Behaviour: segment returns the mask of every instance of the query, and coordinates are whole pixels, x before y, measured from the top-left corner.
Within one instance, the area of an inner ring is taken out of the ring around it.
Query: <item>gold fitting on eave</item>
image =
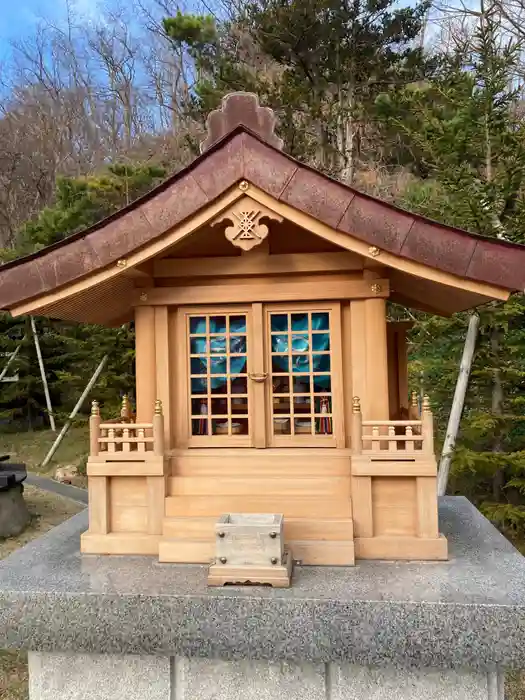
[[[370,246],[368,250],[369,254],[373,257],[375,257],[379,256],[381,251],[380,250],[378,247],[374,246]]]
[[[159,399],[158,398],[155,402],[155,409],[154,411],[155,415],[162,415],[162,401]]]
[[[352,407],[353,413],[359,413],[361,412],[360,399],[359,397],[355,396],[353,399]]]
[[[148,296],[147,293],[143,292],[144,293],[141,293],[139,298],[141,302],[142,301],[146,301],[148,300]]]
[[[247,191],[249,188],[249,184],[246,180],[242,180],[239,184],[239,189],[242,191]]]
[[[121,259],[117,260],[117,267],[122,268],[126,267],[127,263],[127,260],[125,259]]]
[[[374,294],[378,294],[381,293],[382,289],[381,285],[380,285],[376,283],[371,285],[371,290]]]

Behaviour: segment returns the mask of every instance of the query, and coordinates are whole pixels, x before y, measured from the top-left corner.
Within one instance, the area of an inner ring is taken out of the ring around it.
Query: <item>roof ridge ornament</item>
[[[207,138],[201,143],[200,150],[202,154],[214,144],[238,126],[243,125],[249,129],[270,145],[282,151],[285,142],[274,133],[277,122],[276,116],[272,108],[260,106],[258,94],[249,92],[234,92],[226,94],[222,99],[220,107],[209,114],[206,121],[207,131]]]

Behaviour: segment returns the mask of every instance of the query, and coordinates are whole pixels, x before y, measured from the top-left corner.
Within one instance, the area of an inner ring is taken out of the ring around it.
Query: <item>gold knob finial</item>
[[[130,411],[130,406],[127,393],[122,396],[121,410],[120,414],[121,418],[125,419],[129,419],[131,414]]]
[[[355,396],[354,398],[353,396],[353,413],[360,413],[361,411],[360,401],[359,397]]]
[[[430,401],[429,396],[425,394],[423,398],[422,407],[424,412],[430,412],[431,410]]]
[[[155,412],[154,410],[155,415],[162,415],[162,401],[159,399],[158,398],[155,402]]]
[[[91,409],[91,415],[94,416],[100,416],[99,404],[97,400],[93,400],[92,402]]]

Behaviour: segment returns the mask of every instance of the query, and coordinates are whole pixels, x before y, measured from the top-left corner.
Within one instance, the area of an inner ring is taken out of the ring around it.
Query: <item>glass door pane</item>
[[[247,313],[213,313],[191,314],[187,317],[187,339],[189,350],[189,371],[191,430],[191,438],[231,438],[249,436],[248,347]]]
[[[269,311],[269,339],[271,378],[270,422],[274,444],[292,442],[303,444],[307,441],[313,444],[330,442],[333,435],[332,390],[332,359],[331,312],[327,310],[312,310]]]

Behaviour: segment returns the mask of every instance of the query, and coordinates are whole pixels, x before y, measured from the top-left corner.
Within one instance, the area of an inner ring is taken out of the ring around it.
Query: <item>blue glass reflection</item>
[[[239,315],[237,316],[229,316],[229,327],[230,333],[246,333],[246,317],[243,315]]]
[[[307,352],[309,349],[309,339],[308,335],[292,335],[292,351],[297,352]]]
[[[272,355],[272,372],[277,373],[285,372],[289,372],[289,365],[288,356]]]
[[[190,334],[206,334],[206,317],[190,317]]]
[[[211,394],[227,394],[227,376],[215,376],[210,378],[211,386]]]
[[[191,378],[191,393],[196,395],[201,394],[207,394],[207,378]]]
[[[312,347],[313,351],[326,351],[330,349],[330,335],[327,333],[317,333],[312,335]]]
[[[291,314],[291,325],[293,331],[308,331],[308,313],[303,313],[297,314]]]
[[[216,357],[210,358],[210,363],[211,365],[210,370],[210,374],[223,374],[227,372],[226,365],[226,356],[218,356]]]
[[[226,353],[226,336],[217,336],[210,338],[210,353]]]
[[[306,372],[310,371],[310,359],[308,355],[297,355],[292,357],[292,369],[293,373],[297,373]]]
[[[246,356],[242,356],[238,357],[230,357],[230,374],[242,374],[246,373],[247,362],[246,361]]]
[[[210,333],[226,333],[226,316],[210,316]]]
[[[206,337],[196,337],[190,339],[190,354],[205,354],[207,349]]]
[[[330,354],[313,354],[313,372],[330,372]]]
[[[271,314],[271,330],[274,332],[278,331],[279,332],[288,331],[288,316],[285,314]]]
[[[288,335],[272,335],[271,338],[272,348],[272,352],[288,352]]]
[[[312,314],[312,330],[329,330],[329,312],[317,312]]]
[[[313,377],[313,381],[314,387],[313,386],[314,393],[331,393],[331,376],[327,374],[328,375],[317,375]]]
[[[191,374],[207,374],[207,358],[191,357],[190,362]]]
[[[230,339],[230,352],[238,354],[241,353],[246,353],[247,347],[246,340],[246,336],[231,336]]]

